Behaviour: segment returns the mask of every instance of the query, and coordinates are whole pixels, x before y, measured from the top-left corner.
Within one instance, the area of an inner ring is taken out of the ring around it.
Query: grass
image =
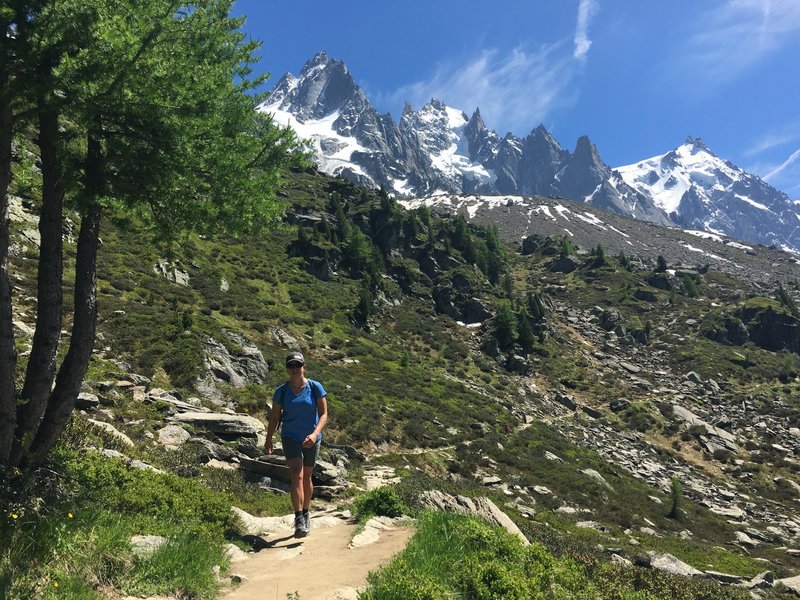
[[[282,363],[286,349],[271,332],[279,329],[295,338],[309,360],[309,376],[322,381],[329,393],[330,421],[325,440],[370,450],[385,443],[389,448],[430,450],[385,457],[403,478],[396,493],[412,513],[417,492],[429,488],[470,496],[487,494],[473,479],[478,468],[496,471],[504,480],[525,487],[548,485],[559,499],[540,499],[535,520],[527,521],[506,507],[530,536],[543,543],[557,567],[577,581],[619,589],[618,597],[644,598],[653,592],[638,571],[605,570],[590,562],[560,564],[561,557],[588,556],[596,544],[613,545],[646,518],[657,523],[665,538],[639,537],[642,548],[665,549],[699,567],[750,574],[758,564],[738,554],[715,550],[732,539],[730,524],[688,501],[683,522],[668,520],[649,496],[667,497],[556,433],[568,424],[534,422],[527,430],[512,434],[520,424],[519,400],[533,401],[522,382],[477,348],[491,333],[491,322],[479,330],[463,328],[433,309],[432,290],[459,275],[474,282],[470,292],[492,308],[501,300],[520,304],[529,292],[542,292],[548,311],[532,353],[537,383],[546,393],[565,388],[583,403],[603,409],[611,398],[629,398],[628,410],[602,415],[606,422],[653,437],[668,425],[650,398],[621,376],[596,377],[597,359],[579,328],[551,308],[558,303],[590,316],[597,308],[619,310],[627,332],[652,327],[653,339],[632,349],[666,348],[668,365],[676,374],[695,370],[705,379],[713,376],[723,387],[726,400],[750,395],[757,411],[800,423],[796,354],[770,352],[752,345],[726,347],[701,336],[702,326],[720,317],[712,301],[744,306],[746,285],[721,273],[708,272],[697,287],[698,299],[649,287],[646,272],[624,269],[611,257],[602,268],[581,268],[566,277],[546,271],[548,257],[507,254],[512,290],[490,284],[472,265],[460,263],[432,277],[424,274],[413,252],[431,241],[437,254],[448,251],[460,261],[464,256],[452,247],[452,222],[434,215],[430,227],[405,235],[413,225],[407,215],[393,214],[379,236],[373,229],[385,221],[374,194],[339,180],[296,172],[284,190],[296,213],[328,211],[334,196],[341,200],[348,227],[359,225],[379,244],[393,235],[402,258],[387,256],[386,268],[397,280],[380,275],[371,327],[358,327],[351,318],[363,279],[346,268],[324,283],[305,271],[305,260],[289,254],[298,228],[284,224],[266,235],[230,238],[187,236],[169,248],[152,241],[147,225],[137,217],[111,216],[104,224],[98,265],[101,353],[94,356],[85,382],[92,385],[124,376],[109,357],[123,359],[158,385],[190,397],[203,370],[203,340],[209,335],[234,353],[238,350],[222,330],[237,331],[255,343],[271,367],[265,383],[238,388],[219,384],[226,401],[238,410],[263,418],[274,387],[285,379]],[[239,474],[202,468],[190,446],[176,453],[154,447],[146,438],[165,424],[166,405],[134,403],[129,392],[109,393],[121,429],[136,440],[136,448],[124,448],[107,435],[77,419],[50,467],[70,478],[69,502],[52,500],[51,513],[73,510],[80,521],[68,522],[66,532],[82,532],[87,507],[107,502],[109,515],[98,515],[96,530],[110,541],[85,542],[86,534],[69,533],[71,548],[85,548],[92,571],[80,571],[54,560],[56,521],[42,524],[40,545],[17,544],[32,551],[28,556],[5,554],[4,571],[41,596],[91,598],[97,581],[143,593],[174,593],[189,583],[167,578],[169,556],[146,567],[121,546],[122,565],[103,559],[119,533],[159,533],[169,537],[172,549],[189,561],[194,554],[181,532],[197,533],[211,550],[229,535],[231,503],[257,515],[286,514],[290,509],[287,497],[265,493]],[[441,580],[424,571],[419,579],[398,571],[398,580],[431,592],[489,594],[486,580],[507,581],[512,598],[519,573],[502,557],[521,556],[503,542],[498,555],[481,556],[492,568],[475,567],[477,580]],[[747,461],[755,464],[753,491],[788,504],[787,490],[772,481],[773,476],[795,476],[791,466],[773,454],[768,440],[754,440]],[[117,449],[169,472],[165,477],[135,471],[85,452],[86,446]],[[11,271],[21,276],[19,302],[35,295],[35,251],[32,246],[11,258]],[[574,521],[552,512],[564,502],[591,508],[610,534],[576,528]],[[166,257],[190,274],[189,286],[178,286],[152,271],[157,259]],[[578,473],[587,467],[597,470],[611,483],[612,491]],[[344,248],[317,235],[314,246],[337,256]],[[745,306],[753,310],[777,307],[771,298],[750,298]],[[468,526],[440,523],[431,530],[453,536]],[[697,542],[682,542],[673,536],[684,527],[692,528]],[[211,582],[185,593],[197,597],[214,591]],[[652,293],[655,301],[636,299],[639,288]],[[198,554],[197,568],[205,572],[210,559]],[[562,457],[563,464],[545,460],[545,450]],[[456,572],[475,565],[446,563]],[[759,548],[753,555],[777,559]],[[29,339],[16,339],[23,353]],[[471,230],[475,240],[486,237],[478,230]],[[506,497],[488,492],[501,505]],[[550,585],[561,576],[548,572]],[[34,307],[19,305],[31,316]],[[777,415],[777,398],[785,399]]]
[[[537,598],[601,600],[606,599],[648,600],[662,598],[678,600],[743,600],[750,597],[744,590],[735,590],[712,582],[678,577],[634,567],[624,568],[592,561],[584,562],[566,556],[556,557],[538,542],[524,547],[519,538],[477,520],[446,513],[424,513],[419,522],[417,531],[404,551],[378,572],[369,575],[369,588],[359,596],[360,600],[413,598],[438,599],[461,597],[480,599],[500,598],[509,599],[524,599]]]

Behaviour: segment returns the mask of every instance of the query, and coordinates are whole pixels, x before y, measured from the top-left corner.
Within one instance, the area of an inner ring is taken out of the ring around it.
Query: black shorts
[[[311,447],[307,448],[303,447],[301,443],[289,437],[281,437],[284,454],[287,460],[296,459],[302,457],[304,466],[314,466],[318,457],[320,449],[320,439]]]

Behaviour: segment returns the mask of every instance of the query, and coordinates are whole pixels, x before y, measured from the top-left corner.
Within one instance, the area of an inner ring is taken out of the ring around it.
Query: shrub
[[[409,511],[394,489],[388,486],[382,486],[359,496],[354,500],[355,513],[359,519],[365,519],[375,515],[379,516],[398,517]]]

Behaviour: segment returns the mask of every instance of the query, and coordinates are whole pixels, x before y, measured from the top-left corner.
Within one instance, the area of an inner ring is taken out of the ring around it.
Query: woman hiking
[[[266,454],[271,454],[274,450],[272,439],[278,425],[282,420],[281,440],[285,457],[291,476],[291,498],[295,513],[294,529],[296,538],[306,537],[310,530],[310,520],[309,509],[313,491],[312,474],[319,452],[322,437],[321,433],[327,422],[328,417],[327,404],[327,394],[323,386],[318,382],[305,377],[305,359],[301,352],[291,352],[286,358],[286,366],[289,376],[288,381],[277,387],[273,394],[272,405],[265,445]]]

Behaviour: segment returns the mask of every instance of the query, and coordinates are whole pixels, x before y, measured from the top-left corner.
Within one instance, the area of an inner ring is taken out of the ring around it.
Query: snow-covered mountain
[[[680,226],[689,229],[701,229],[764,244],[793,249],[800,247],[800,220],[795,203],[785,194],[777,190],[758,177],[717,156],[699,139],[688,138],[682,145],[667,153],[616,169],[628,184],[649,197]]]
[[[273,114],[276,122],[294,127],[300,137],[311,139],[320,170],[372,187],[381,187],[405,199],[441,193],[456,194],[558,196],[662,225],[704,229],[753,242],[800,250],[797,207],[788,197],[758,178],[715,156],[700,140],[690,140],[669,153],[618,169],[609,168],[588,136],[579,137],[573,152],[567,151],[541,124],[523,139],[509,133],[503,138],[486,126],[478,109],[470,116],[433,98],[417,111],[407,104],[398,124],[388,114],[380,115],[354,80],[345,64],[321,52],[306,63],[298,77],[286,73],[259,109]]]

